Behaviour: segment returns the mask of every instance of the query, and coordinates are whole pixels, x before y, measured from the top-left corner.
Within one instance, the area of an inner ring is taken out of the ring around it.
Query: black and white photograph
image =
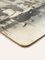
[[[37,39],[41,38],[44,34],[45,36],[45,0],[0,0],[0,32],[14,42],[15,42],[20,45],[23,46],[27,46],[31,44],[36,41],[37,41]]]

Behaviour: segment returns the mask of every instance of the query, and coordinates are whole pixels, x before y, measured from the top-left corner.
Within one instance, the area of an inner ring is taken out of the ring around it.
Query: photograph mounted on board
[[[45,0],[0,0],[0,33],[1,33],[7,37],[15,43],[15,41],[18,45],[23,46],[28,46],[32,44],[36,41],[40,39],[41,37],[45,36]]]

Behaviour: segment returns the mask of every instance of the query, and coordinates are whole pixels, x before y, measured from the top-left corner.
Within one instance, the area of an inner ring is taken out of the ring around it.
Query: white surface
[[[0,60],[45,60],[45,37],[33,45],[28,48],[23,48],[21,47],[9,40],[1,34],[0,35]]]

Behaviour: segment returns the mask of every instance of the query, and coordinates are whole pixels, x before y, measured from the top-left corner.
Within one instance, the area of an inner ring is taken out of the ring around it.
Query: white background
[[[27,48],[23,48],[12,42],[12,41],[5,37],[1,34],[0,35],[0,60],[45,60],[45,37],[33,45]]]

